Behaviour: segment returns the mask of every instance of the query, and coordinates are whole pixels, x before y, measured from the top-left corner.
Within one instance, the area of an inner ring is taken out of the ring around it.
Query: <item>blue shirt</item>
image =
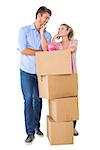
[[[36,30],[35,26],[33,25],[35,24],[27,26],[21,28],[19,32],[18,43],[18,50],[22,50],[26,48],[30,48],[34,50],[42,50],[41,41],[41,39],[40,32]],[[27,55],[29,56],[23,55],[21,53],[20,64],[20,69],[28,73],[35,74],[36,74],[36,56],[34,55]],[[46,38],[48,42],[51,42],[51,34],[45,30],[44,33]]]

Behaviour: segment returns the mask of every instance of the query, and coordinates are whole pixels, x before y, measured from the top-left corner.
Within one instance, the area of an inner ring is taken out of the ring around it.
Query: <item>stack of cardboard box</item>
[[[47,116],[47,135],[50,142],[50,144],[72,144],[73,142],[73,121],[79,119],[78,102],[78,92],[77,73],[73,74],[72,71],[71,57],[71,53],[66,50],[62,51],[46,52],[41,52],[36,54],[36,59],[38,80],[39,88],[39,93],[40,97],[45,98],[49,100],[49,116]]]

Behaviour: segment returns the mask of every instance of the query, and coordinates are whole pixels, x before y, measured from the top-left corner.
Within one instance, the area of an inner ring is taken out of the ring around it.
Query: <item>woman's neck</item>
[[[69,40],[67,36],[63,36],[65,37],[62,37],[62,42],[65,42],[63,43],[68,42],[69,42]]]
[[[67,36],[66,37],[62,37],[62,43],[61,41],[63,49],[67,49],[69,44],[69,40]]]
[[[67,36],[66,37],[62,37],[62,42],[65,43],[69,42],[69,40]]]

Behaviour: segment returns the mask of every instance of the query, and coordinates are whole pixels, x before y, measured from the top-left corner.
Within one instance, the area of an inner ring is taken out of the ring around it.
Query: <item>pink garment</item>
[[[48,50],[51,51],[55,51],[56,49],[56,43],[48,43]]]
[[[66,47],[71,48],[74,46],[76,47],[75,51],[71,53],[72,67],[72,72],[75,73],[77,72],[76,63],[76,53],[77,45],[78,41],[77,40],[74,40],[70,41],[70,42],[68,46]],[[55,49],[62,50],[63,50],[63,47],[61,42],[59,43],[57,43],[56,46],[57,48]]]

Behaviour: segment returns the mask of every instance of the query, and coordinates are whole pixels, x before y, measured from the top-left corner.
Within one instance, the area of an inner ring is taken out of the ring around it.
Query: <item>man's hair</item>
[[[52,14],[51,10],[45,7],[46,6],[42,6],[37,10],[36,14],[36,18],[37,20],[37,16],[40,12],[41,15],[47,12],[49,15],[50,13],[50,17]]]

